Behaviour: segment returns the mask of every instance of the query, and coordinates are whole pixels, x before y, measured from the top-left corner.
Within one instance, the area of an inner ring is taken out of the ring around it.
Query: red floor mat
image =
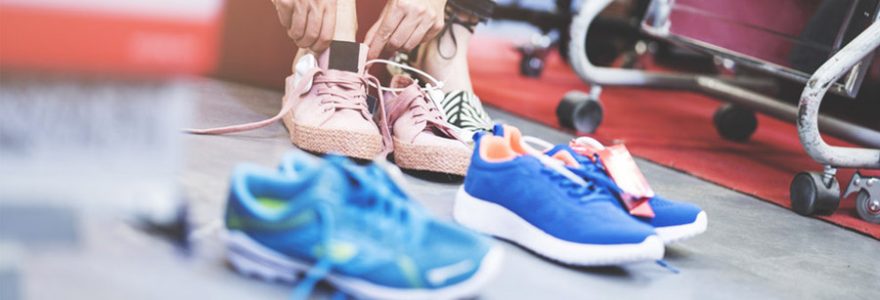
[[[689,92],[650,89],[605,87],[601,99],[605,112],[605,119],[594,137],[606,143],[616,140],[622,140],[635,155],[782,206],[789,207],[789,185],[795,173],[805,170],[821,170],[820,166],[811,160],[801,148],[794,125],[759,115],[759,128],[749,143],[737,143],[724,140],[717,135],[710,118],[720,103],[712,98]],[[476,93],[488,104],[524,117],[558,128],[555,110],[564,93],[574,89],[586,91],[587,87],[555,53],[548,58],[547,66],[541,78],[533,79],[520,76],[518,70],[519,55],[509,42],[489,39],[475,39],[470,49],[484,49],[480,51],[470,51],[471,73]],[[821,219],[880,239],[880,225],[870,224],[858,218],[852,197],[843,201],[835,214]],[[854,170],[841,170],[838,176],[844,187]],[[825,140],[834,145],[851,145],[827,136]]]

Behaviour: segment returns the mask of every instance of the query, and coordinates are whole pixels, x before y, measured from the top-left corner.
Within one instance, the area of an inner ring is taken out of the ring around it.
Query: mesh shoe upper
[[[639,217],[639,219],[655,227],[661,227],[674,226],[688,224],[695,222],[698,214],[703,211],[694,204],[673,201],[657,196],[650,198],[649,202],[655,214],[654,218],[643,218]],[[592,174],[610,179],[601,163],[579,154],[570,147],[566,145],[558,145],[546,153],[553,156],[556,152],[563,151],[569,152],[581,165],[584,171]],[[624,210],[623,205],[618,201],[614,202],[619,209]],[[615,197],[619,198],[620,194],[616,192]]]
[[[653,228],[634,219],[614,205],[614,198],[592,187],[580,186],[565,178],[534,157],[525,155],[512,157],[502,161],[484,158],[481,152],[492,152],[480,147],[487,147],[484,139],[497,137],[482,135],[477,138],[475,151],[464,184],[465,191],[471,196],[500,205],[546,233],[560,239],[576,243],[599,244],[621,244],[638,243],[655,234]],[[493,147],[498,147],[499,143],[494,143]]]
[[[285,163],[296,163],[288,167],[282,166],[282,174],[247,166],[241,166],[235,170],[226,216],[227,227],[244,233],[262,245],[288,257],[310,263],[328,260],[336,274],[358,278],[384,286],[402,288],[438,288],[458,283],[471,277],[490,248],[488,240],[452,224],[434,219],[428,215],[387,178],[371,174],[379,169],[358,166],[341,157],[330,157],[323,161],[298,152],[286,158]],[[440,277],[432,276],[432,269],[458,266],[455,272]]]

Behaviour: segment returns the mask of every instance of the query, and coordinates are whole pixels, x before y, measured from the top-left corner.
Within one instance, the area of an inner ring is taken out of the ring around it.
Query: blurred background
[[[188,262],[193,234],[187,200],[177,180],[187,150],[178,131],[190,124],[205,85],[199,83],[204,77],[280,91],[297,51],[280,25],[270,1],[236,0],[0,0],[0,299],[21,299],[28,290],[32,298],[89,298],[89,290],[61,289],[53,293],[49,284],[67,281],[75,272],[31,279],[23,275],[28,258],[42,257],[29,271],[45,275],[51,263],[76,261],[70,270],[81,270],[120,286],[118,294],[106,292],[110,297],[128,298],[125,289],[141,292],[145,297],[162,295],[142,277],[129,275],[133,271],[165,284],[173,299],[193,296],[211,299],[245,297],[247,289],[216,289],[205,269],[180,270],[176,265]],[[842,22],[869,22],[851,14],[836,24],[809,21],[821,12],[828,12],[831,1],[680,1],[690,7],[672,29],[676,34],[697,38],[808,74],[840,47],[805,47],[821,42],[802,36],[812,26],[844,27]],[[725,61],[687,47],[646,36],[640,29],[650,0],[618,0],[602,11],[591,28],[585,50],[593,64],[627,69],[706,74],[746,74],[772,83],[771,95],[793,105],[798,101],[804,82],[785,80],[748,68],[733,68]],[[480,50],[487,53],[517,50],[519,76],[539,79],[548,60],[568,61],[572,18],[585,1],[499,0],[495,19],[479,27],[475,39],[506,41]],[[868,59],[861,88],[854,97],[831,93],[823,104],[822,113],[880,131],[880,61],[875,54]],[[358,0],[360,39],[381,11],[384,0]],[[731,6],[746,7],[735,11],[766,22],[766,26],[744,26],[737,15],[723,15]],[[149,249],[132,259],[125,248]],[[166,242],[160,247],[144,247],[157,238]],[[150,260],[171,253],[180,260]],[[852,7],[878,5],[852,0]],[[857,32],[835,35],[850,39]],[[66,282],[68,289],[83,282]],[[108,247],[121,242],[125,247]]]

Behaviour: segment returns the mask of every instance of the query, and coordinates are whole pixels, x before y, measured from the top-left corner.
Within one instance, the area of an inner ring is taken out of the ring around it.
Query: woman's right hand
[[[327,49],[333,37],[336,21],[336,0],[271,0],[275,6],[282,25],[287,29],[287,33],[294,41],[299,48],[306,48],[318,53]]]

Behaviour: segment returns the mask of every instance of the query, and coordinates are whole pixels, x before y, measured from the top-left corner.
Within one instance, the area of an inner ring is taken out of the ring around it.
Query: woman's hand
[[[424,42],[431,40],[443,29],[444,23],[446,0],[388,0],[380,18],[367,33],[365,43],[369,45],[370,50],[368,56],[371,59],[378,57],[383,49],[409,51]]]
[[[280,21],[287,30],[288,34],[299,48],[305,48],[310,49],[315,52],[321,52],[328,48],[334,33],[336,21],[336,0],[271,0],[276,7]]]

